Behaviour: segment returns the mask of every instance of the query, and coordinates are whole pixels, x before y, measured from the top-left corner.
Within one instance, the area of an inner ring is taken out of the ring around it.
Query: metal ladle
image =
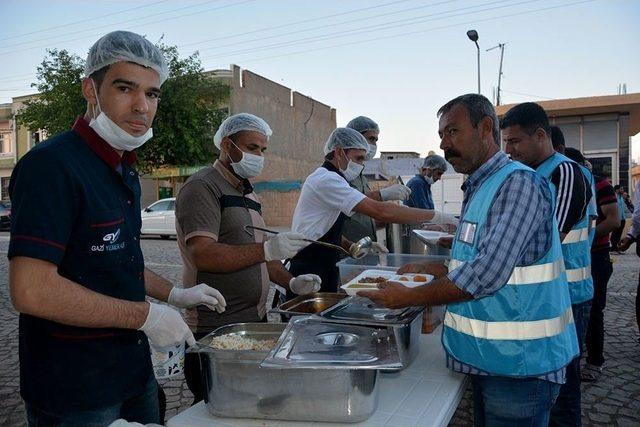
[[[367,255],[371,251],[372,243],[371,238],[367,236],[359,240],[352,245],[349,251],[345,250],[343,247],[329,243],[310,239],[302,239],[305,241],[334,249],[339,251],[355,259],[361,258]],[[248,229],[252,229],[274,234],[279,234],[279,232],[261,227],[247,225],[243,228],[248,232]]]

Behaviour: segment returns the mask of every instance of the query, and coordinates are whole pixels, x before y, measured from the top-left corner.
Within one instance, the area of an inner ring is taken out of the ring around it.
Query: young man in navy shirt
[[[136,156],[134,151],[152,136],[151,126],[158,104],[161,85],[168,77],[168,68],[161,52],[142,36],[117,30],[102,37],[89,50],[82,89],[88,105],[85,116],[77,119],[71,130],[57,135],[35,147],[18,162],[11,178],[10,193],[13,205],[13,219],[9,252],[10,287],[13,306],[20,312],[19,327],[21,395],[24,399],[29,425],[84,426],[105,426],[120,418],[143,423],[160,422],[156,383],[150,361],[149,343],[162,347],[184,342],[194,344],[193,336],[178,312],[166,306],[144,301],[147,295],[178,307],[190,307],[201,303],[224,311],[224,300],[215,289],[202,285],[186,290],[173,288],[169,282],[145,268],[140,245],[140,186],[137,172],[133,166]]]

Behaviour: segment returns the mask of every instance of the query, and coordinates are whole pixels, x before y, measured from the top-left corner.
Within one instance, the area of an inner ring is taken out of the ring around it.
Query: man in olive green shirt
[[[406,200],[411,192],[409,188],[401,184],[395,184],[377,191],[371,191],[365,175],[361,174],[349,183],[351,186],[367,196],[378,201],[401,200]],[[343,236],[349,240],[355,242],[362,238],[367,236],[376,242],[376,227],[375,222],[372,218],[356,212],[352,217],[348,218],[344,223],[343,228]],[[367,154],[367,160],[371,160],[375,155],[377,151],[377,144],[380,131],[377,123],[368,117],[362,116],[358,116],[349,122],[346,127],[356,130],[364,136],[369,145],[369,150]]]

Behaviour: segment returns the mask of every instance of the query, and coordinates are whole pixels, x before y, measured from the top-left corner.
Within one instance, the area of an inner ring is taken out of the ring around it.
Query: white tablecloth
[[[377,411],[366,421],[354,424],[307,422],[221,418],[209,414],[203,401],[168,420],[167,427],[192,427],[231,426],[236,427],[267,426],[298,427],[321,426],[334,427],[339,425],[372,427],[377,426],[402,427],[407,426],[446,426],[453,415],[460,401],[466,385],[465,376],[448,370],[445,365],[445,358],[440,339],[441,328],[428,335],[421,335],[420,351],[412,365],[408,368],[396,373],[381,373],[380,378],[380,398]]]

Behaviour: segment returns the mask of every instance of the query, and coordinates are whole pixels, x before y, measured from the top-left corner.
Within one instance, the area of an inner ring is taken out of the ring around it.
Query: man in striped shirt
[[[551,138],[552,132],[546,112],[540,105],[530,102],[517,105],[506,113],[500,124],[505,151],[514,159],[536,170],[545,177],[551,171],[550,179],[556,191],[555,198],[555,214],[560,234],[565,244],[579,243],[584,245],[583,250],[588,259],[589,245],[587,235],[582,243],[565,240],[566,236],[579,223],[584,224],[588,204],[592,196],[590,180],[581,170],[579,165],[555,151]],[[579,355],[567,366],[566,382],[561,388],[560,393],[551,413],[550,426],[569,425],[577,426],[581,425],[580,359]],[[592,295],[592,286],[589,280],[587,297],[585,292],[572,291],[572,308],[579,345],[581,349],[587,327]],[[565,248],[565,262],[568,270],[572,260],[566,258],[571,255],[570,249]],[[569,286],[581,286],[582,280],[574,283],[570,281]],[[588,217],[587,224],[592,220]]]

